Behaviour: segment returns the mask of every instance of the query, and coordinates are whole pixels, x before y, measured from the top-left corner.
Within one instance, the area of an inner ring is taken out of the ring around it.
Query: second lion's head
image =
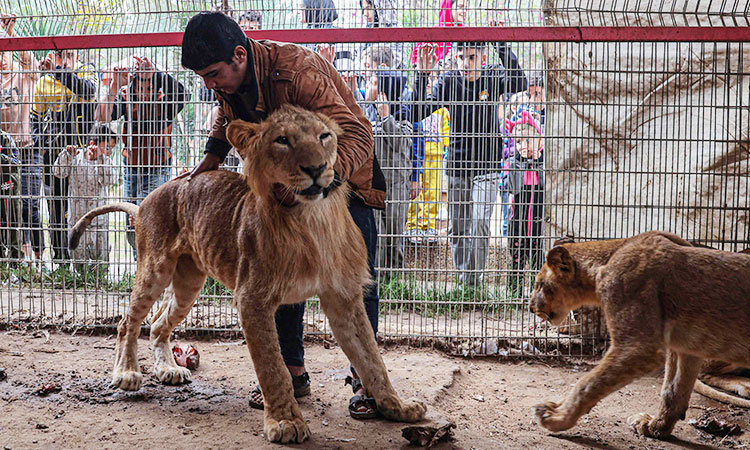
[[[267,119],[258,124],[235,120],[227,127],[227,138],[242,156],[245,165],[244,172],[253,191],[260,196],[275,195],[279,201],[296,201],[312,202],[323,198],[327,188],[333,183],[335,174],[333,167],[337,158],[337,140],[342,131],[338,124],[327,116],[294,106],[285,105],[269,115]]]

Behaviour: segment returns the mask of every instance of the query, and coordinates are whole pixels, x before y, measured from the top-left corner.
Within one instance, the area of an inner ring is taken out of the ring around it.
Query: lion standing
[[[535,406],[536,421],[551,431],[562,431],[570,428],[601,399],[636,379],[658,368],[666,360],[661,406],[656,418],[644,413],[633,415],[627,420],[639,434],[659,438],[669,436],[676,422],[684,417],[694,385],[705,359],[720,360],[746,367],[750,366],[750,278],[750,255],[694,247],[676,235],[660,232],[649,232],[627,239],[561,244],[549,250],[546,262],[538,274],[530,302],[530,311],[554,324],[559,324],[566,320],[570,311],[584,305],[601,306],[611,337],[611,346],[598,366],[581,379],[561,404],[550,402]]]
[[[139,207],[122,203],[95,209],[82,218],[70,232],[70,247],[74,247],[88,223],[99,214],[118,210],[136,214],[137,270],[129,312],[119,323],[112,383],[122,389],[137,390],[142,380],[136,353],[137,339],[141,325],[156,300],[171,283],[173,295],[155,318],[151,330],[156,377],[166,384],[179,384],[190,380],[190,371],[176,365],[169,344],[170,333],[188,314],[209,274],[234,292],[235,303],[264,397],[265,412],[264,431],[269,441],[302,442],[311,435],[293,395],[291,378],[281,356],[273,317],[279,305],[300,302],[317,294],[337,340],[376,401],[378,411],[389,419],[412,422],[423,418],[426,408],[421,402],[403,403],[392,388],[361,299],[363,286],[371,282],[364,240],[347,209],[348,187],[334,184],[338,125],[326,116],[286,105],[274,112],[261,125],[236,120],[228,127],[228,136],[245,160],[244,176],[226,171],[208,171],[192,178],[172,180],[151,193]]]

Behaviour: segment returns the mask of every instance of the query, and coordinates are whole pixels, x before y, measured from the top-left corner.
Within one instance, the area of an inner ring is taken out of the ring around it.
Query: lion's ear
[[[315,113],[328,128],[339,138],[343,133],[343,129],[332,119],[326,115],[318,112]]]
[[[246,158],[248,149],[250,149],[255,145],[254,142],[259,134],[261,125],[248,122],[241,120],[234,120],[229,125],[226,131],[227,139],[243,158]]]
[[[567,279],[571,279],[574,275],[575,265],[573,260],[570,254],[566,248],[561,246],[556,246],[549,250],[546,259],[547,265],[560,276]]]

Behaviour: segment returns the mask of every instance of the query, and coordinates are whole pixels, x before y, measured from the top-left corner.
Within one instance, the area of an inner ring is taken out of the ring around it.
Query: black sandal
[[[305,397],[311,394],[311,384],[309,374],[306,372],[298,376],[292,375],[292,380],[294,395],[295,398]],[[249,406],[255,409],[264,409],[264,404],[263,404],[261,387],[258,383],[255,388],[251,392],[249,400]],[[261,400],[256,402],[253,398],[254,393],[261,396]]]
[[[350,416],[354,419],[359,420],[364,420],[373,419],[379,417],[376,403],[374,398],[368,396],[365,390],[365,394],[357,394],[351,397],[348,408]],[[359,378],[355,379],[349,375],[345,380],[345,385],[351,385],[354,393],[363,388],[362,382]],[[359,410],[365,408],[364,412]]]

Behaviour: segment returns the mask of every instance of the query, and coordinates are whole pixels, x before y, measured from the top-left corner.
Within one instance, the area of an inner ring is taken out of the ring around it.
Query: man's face
[[[454,0],[452,3],[451,10],[452,8],[451,15],[454,23],[458,23],[462,24],[465,23],[466,18],[467,14],[467,9],[466,0]]]
[[[466,47],[460,49],[456,52],[456,56],[459,69],[467,81],[476,81],[481,75],[481,71],[482,67],[486,61],[486,55],[483,49]]]
[[[75,66],[78,60],[78,55],[77,51],[73,50],[67,50],[59,52],[60,58],[60,62],[62,67],[67,69],[71,69],[75,68]]]
[[[134,73],[133,77],[133,92],[137,100],[144,101],[151,99],[153,90],[152,91],[153,72],[147,72],[143,71]]]
[[[225,94],[231,94],[235,93],[242,83],[245,77],[245,72],[247,68],[247,53],[243,46],[237,46],[230,64],[222,61],[212,64],[201,70],[194,71],[197,75],[201,76],[207,88],[215,90]]]
[[[47,57],[51,59],[53,67],[59,66],[66,69],[74,69],[77,63],[78,59],[78,52],[75,50],[60,50],[58,51],[53,51],[49,52]]]

